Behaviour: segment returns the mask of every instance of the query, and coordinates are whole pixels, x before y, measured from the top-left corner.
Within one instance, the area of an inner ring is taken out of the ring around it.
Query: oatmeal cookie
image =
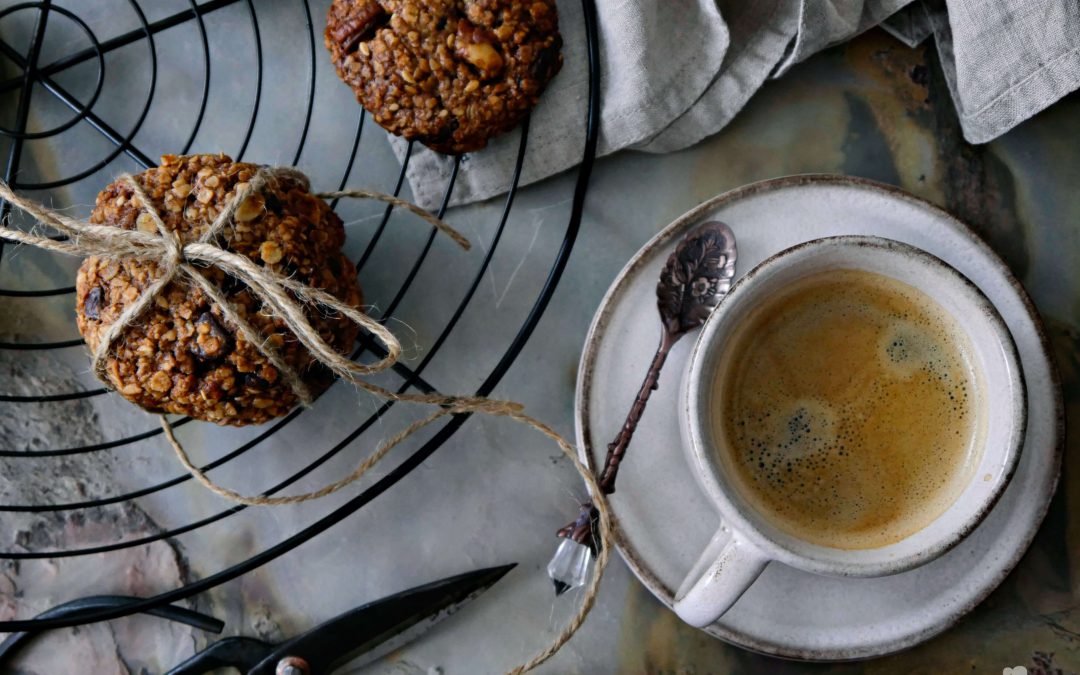
[[[179,275],[156,297],[156,301],[116,341],[107,358],[107,376],[120,395],[150,411],[189,415],[198,419],[235,426],[264,422],[290,411],[299,401],[280,373],[257,348],[242,337],[203,292]],[[282,177],[249,197],[236,210],[233,224],[225,228],[221,245],[283,275],[324,290],[350,305],[360,306],[362,299],[354,265],[342,253],[344,224],[323,200],[313,196],[305,183]],[[250,180],[259,169],[258,165],[235,162],[225,155],[166,156],[160,166],[134,176],[162,217],[164,224],[185,242],[199,238],[242,183]],[[157,264],[132,260],[118,261],[89,257],[80,265],[76,287],[78,328],[92,351],[108,326],[157,278]],[[235,308],[277,349],[283,360],[295,369],[315,395],[325,390],[333,380],[330,372],[313,360],[280,319],[271,317],[247,286],[217,268],[208,268],[204,274],[225,293]],[[99,193],[90,222],[156,233],[155,225],[127,184],[116,180]],[[310,309],[306,316],[321,337],[343,354],[352,346],[359,328],[347,320]]]
[[[492,137],[512,128],[535,106],[544,88],[563,63],[555,0],[334,0],[329,10],[325,42],[340,77],[355,91],[357,98],[379,124],[394,134],[421,142],[437,151],[456,154],[479,150]]]

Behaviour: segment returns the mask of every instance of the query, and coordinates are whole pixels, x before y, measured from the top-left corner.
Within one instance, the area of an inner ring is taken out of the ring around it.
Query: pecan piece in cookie
[[[463,19],[458,22],[457,33],[455,39],[456,53],[478,69],[483,79],[489,79],[498,75],[503,67],[503,60],[499,53],[494,46],[495,38],[490,32],[473,26],[467,19]]]
[[[374,1],[355,3],[355,11],[345,20],[335,26],[333,31],[327,30],[328,39],[332,39],[339,45],[341,50],[347,53],[355,51],[359,43],[370,39],[378,29],[389,22],[389,16],[380,4]]]

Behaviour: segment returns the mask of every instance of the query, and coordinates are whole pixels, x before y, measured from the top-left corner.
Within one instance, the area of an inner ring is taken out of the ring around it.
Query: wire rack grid
[[[108,10],[134,25],[105,40],[97,37],[82,2],[68,6],[42,0],[0,6],[0,79],[0,112],[2,178],[14,188],[62,203],[73,194],[89,195],[125,166],[137,171],[157,165],[144,146],[166,137],[173,153],[184,154],[217,138],[230,139],[235,160],[244,159],[258,139],[258,120],[280,113],[265,102],[267,90],[277,78],[267,37],[266,10],[252,0],[183,0],[175,10],[142,7],[137,0],[122,0]],[[0,632],[58,628],[117,618],[187,599],[254,570],[326,531],[365,506],[418,467],[459,429],[468,416],[457,414],[440,427],[420,447],[362,491],[305,526],[243,560],[171,590],[138,601],[72,616],[1,621]],[[528,310],[507,344],[483,346],[499,356],[474,393],[489,395],[523,349],[548,305],[575,243],[597,146],[599,118],[599,64],[595,9],[592,0],[582,0],[589,79],[582,153],[562,239]],[[528,119],[521,126],[511,184],[472,277],[416,363],[394,365],[398,391],[439,392],[425,377],[466,313],[508,230],[528,147]],[[323,100],[316,86],[317,65],[322,68],[321,17],[309,0],[292,0],[292,34],[301,37],[287,45],[290,70],[304,75],[288,111],[299,128],[296,139],[275,139],[280,162],[298,164],[309,146],[309,136]],[[0,276],[0,299],[7,308],[59,318],[59,330],[74,334],[73,286],[55,279],[70,279],[71,267],[48,259],[38,265],[55,271],[45,283],[31,275]],[[240,504],[191,521],[171,525],[149,535],[76,548],[0,551],[0,562],[106,555],[160,541],[196,536],[203,527],[239,516],[248,509]],[[136,501],[188,483],[192,476],[184,473],[118,494],[36,503],[0,503],[0,514],[72,513]],[[46,439],[53,446],[18,450],[0,445],[3,461],[45,462],[67,457],[118,451],[159,436],[161,429],[153,428],[94,443],[64,446],[61,438]],[[394,406],[386,401],[363,418],[339,441],[263,492],[272,496],[297,483],[366,435]],[[100,386],[89,385],[68,391],[13,391],[0,380],[0,402],[15,414],[29,406],[58,405],[117,397]],[[430,257],[437,233],[432,230],[416,240],[404,258],[394,249],[404,273],[381,312],[381,321],[395,317]],[[253,56],[244,88],[221,103],[216,78],[235,65],[217,41],[244,24]],[[61,335],[49,340],[35,334],[0,341],[0,354],[31,353],[36,359],[85,359],[82,340]],[[158,47],[181,27],[198,35],[191,58],[200,62],[201,80],[174,83]],[[288,426],[305,424],[305,411],[298,409],[201,467],[210,473],[259,448]],[[357,105],[358,116],[350,142],[338,142],[343,167],[338,189],[347,187],[361,158],[362,139],[381,133]],[[379,244],[390,245],[394,208],[381,206],[371,216],[376,225],[355,258],[360,274],[379,257]],[[124,99],[122,109],[108,107],[106,68],[129,68],[146,97]],[[44,162],[35,147],[68,133],[90,129],[94,139],[59,163]],[[150,112],[162,84],[187,87],[192,106],[161,123]],[[463,159],[456,157],[436,215],[446,214]],[[379,345],[362,337],[352,355],[354,359],[382,357]],[[412,150],[411,144],[393,178],[393,194],[402,194]],[[13,264],[11,244],[0,241],[0,270]],[[52,108],[32,114],[41,100],[51,101]],[[9,205],[0,201],[0,216],[9,216]],[[178,417],[173,426],[182,428],[192,420]],[[228,25],[215,28],[216,19],[228,16]],[[49,32],[64,37],[47,41]]]

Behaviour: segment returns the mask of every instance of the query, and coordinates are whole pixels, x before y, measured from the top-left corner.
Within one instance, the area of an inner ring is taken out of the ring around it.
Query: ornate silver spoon
[[[671,348],[687,333],[701,326],[729,289],[734,272],[737,254],[734,234],[726,224],[710,220],[686,234],[667,261],[657,286],[657,303],[663,330],[657,351],[623,425],[614,440],[608,445],[606,459],[598,481],[605,494],[613,494],[619,468],[652,392],[658,388],[658,379]],[[558,594],[584,584],[589,562],[595,551],[593,527],[597,515],[592,503],[584,503],[577,519],[556,532],[562,540],[547,569]]]

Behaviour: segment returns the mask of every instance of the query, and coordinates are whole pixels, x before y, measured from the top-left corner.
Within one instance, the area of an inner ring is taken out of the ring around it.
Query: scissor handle
[[[84,597],[51,608],[34,618],[76,617],[82,614],[90,614],[99,609],[116,607],[139,599],[131,596],[108,595]],[[166,605],[145,611],[144,613],[191,626],[208,632],[219,633],[224,629],[224,622],[208,615],[184,608],[171,605]],[[11,633],[0,645],[0,665],[2,666],[33,638],[39,635],[44,631]],[[0,673],[5,670],[0,667]]]
[[[274,649],[274,645],[252,638],[235,636],[222,639],[199,652],[166,673],[166,675],[201,675],[217,668],[234,667],[243,673],[248,671],[261,661]]]

